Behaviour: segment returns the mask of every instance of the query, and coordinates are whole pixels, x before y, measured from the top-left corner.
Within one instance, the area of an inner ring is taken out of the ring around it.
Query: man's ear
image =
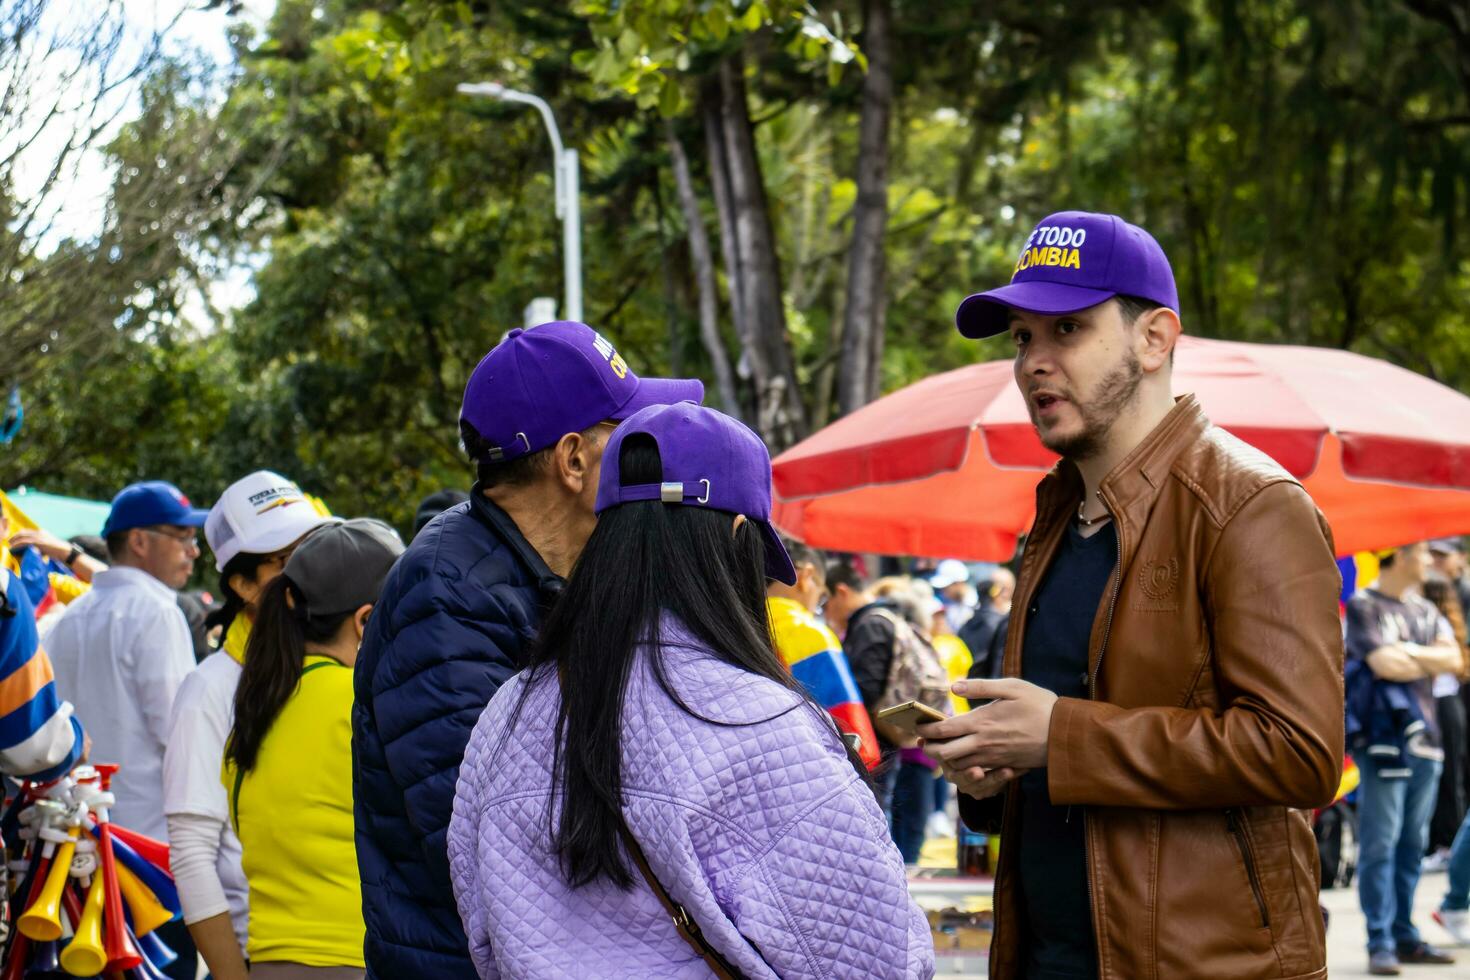
[[[1164,307],[1159,307],[1140,315],[1135,325],[1140,341],[1139,364],[1146,373],[1154,373],[1169,364],[1176,344],[1183,329],[1176,312]]]
[[[554,446],[551,455],[551,466],[556,480],[572,494],[577,495],[582,493],[595,470],[595,439],[589,439],[581,433],[567,433]]]

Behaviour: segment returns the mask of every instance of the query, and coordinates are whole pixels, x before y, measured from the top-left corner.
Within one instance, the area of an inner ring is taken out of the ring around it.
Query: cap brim
[[[1008,309],[1013,308],[1044,315],[1057,315],[1076,312],[1097,305],[1116,295],[1113,291],[1040,281],[1027,281],[1012,284],[967,297],[960,305],[955,317],[958,330],[965,338],[978,339],[997,335],[1008,330]]]
[[[756,521],[764,538],[765,546],[765,574],[767,578],[773,579],[789,586],[796,584],[797,576],[793,563],[782,542],[778,533],[772,525],[765,521]]]
[[[172,522],[175,526],[194,527],[203,527],[209,514],[208,510],[189,509],[184,516],[177,520]]]
[[[639,379],[638,386],[631,398],[611,416],[611,420],[620,421],[627,419],[641,409],[654,405],[673,405],[683,401],[691,401],[700,405],[704,395],[704,387],[701,381],[694,379],[672,379],[645,377]]]

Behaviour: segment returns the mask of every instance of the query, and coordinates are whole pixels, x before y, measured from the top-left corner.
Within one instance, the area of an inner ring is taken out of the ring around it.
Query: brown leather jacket
[[[1088,877],[1100,976],[1122,980],[1325,978],[1325,936],[1318,903],[1319,861],[1307,810],[1331,802],[1338,788],[1343,752],[1342,642],[1337,609],[1340,585],[1329,528],[1301,486],[1270,459],[1209,423],[1190,395],[1101,483],[1101,493],[1117,528],[1119,560],[1094,621],[1090,643],[1091,699],[1059,699],[1049,729],[1048,787],[1054,804],[1086,807]],[[1082,496],[1081,479],[1074,467],[1062,462],[1037,488],[1037,516],[1021,566],[1004,658],[1005,675],[1020,676],[1028,607]],[[960,797],[965,820],[978,829],[992,829],[1001,817],[1002,847],[996,883],[991,978],[1020,977],[1027,965],[1013,834],[1020,803],[1015,787],[986,802]]]

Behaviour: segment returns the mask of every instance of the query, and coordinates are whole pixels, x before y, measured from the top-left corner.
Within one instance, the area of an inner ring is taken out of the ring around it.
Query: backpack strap
[[[723,956],[704,936],[698,925],[685,909],[674,900],[654,874],[637,842],[625,824],[619,828],[624,845],[638,870],[672,920],[679,934],[704,961],[718,980],[745,980],[744,975]]]

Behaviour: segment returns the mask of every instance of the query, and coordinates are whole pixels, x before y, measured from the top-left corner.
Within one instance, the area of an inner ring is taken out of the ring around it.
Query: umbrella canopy
[[[1338,350],[1181,338],[1178,344],[1172,383],[1177,394],[1194,392],[1212,421],[1270,455],[1304,484],[1331,524],[1339,554],[1470,531],[1470,397],[1385,362]],[[944,556],[995,561],[1008,559],[1034,517],[1034,487],[1056,458],[1040,445],[1012,376],[1010,360],[970,366],[925,379],[866,406],[791,448],[773,462],[777,526],[815,546],[853,551]]]
[[[110,511],[110,503],[51,494],[21,487],[9,492],[10,500],[38,526],[62,538],[68,538],[80,534],[99,534]]]

